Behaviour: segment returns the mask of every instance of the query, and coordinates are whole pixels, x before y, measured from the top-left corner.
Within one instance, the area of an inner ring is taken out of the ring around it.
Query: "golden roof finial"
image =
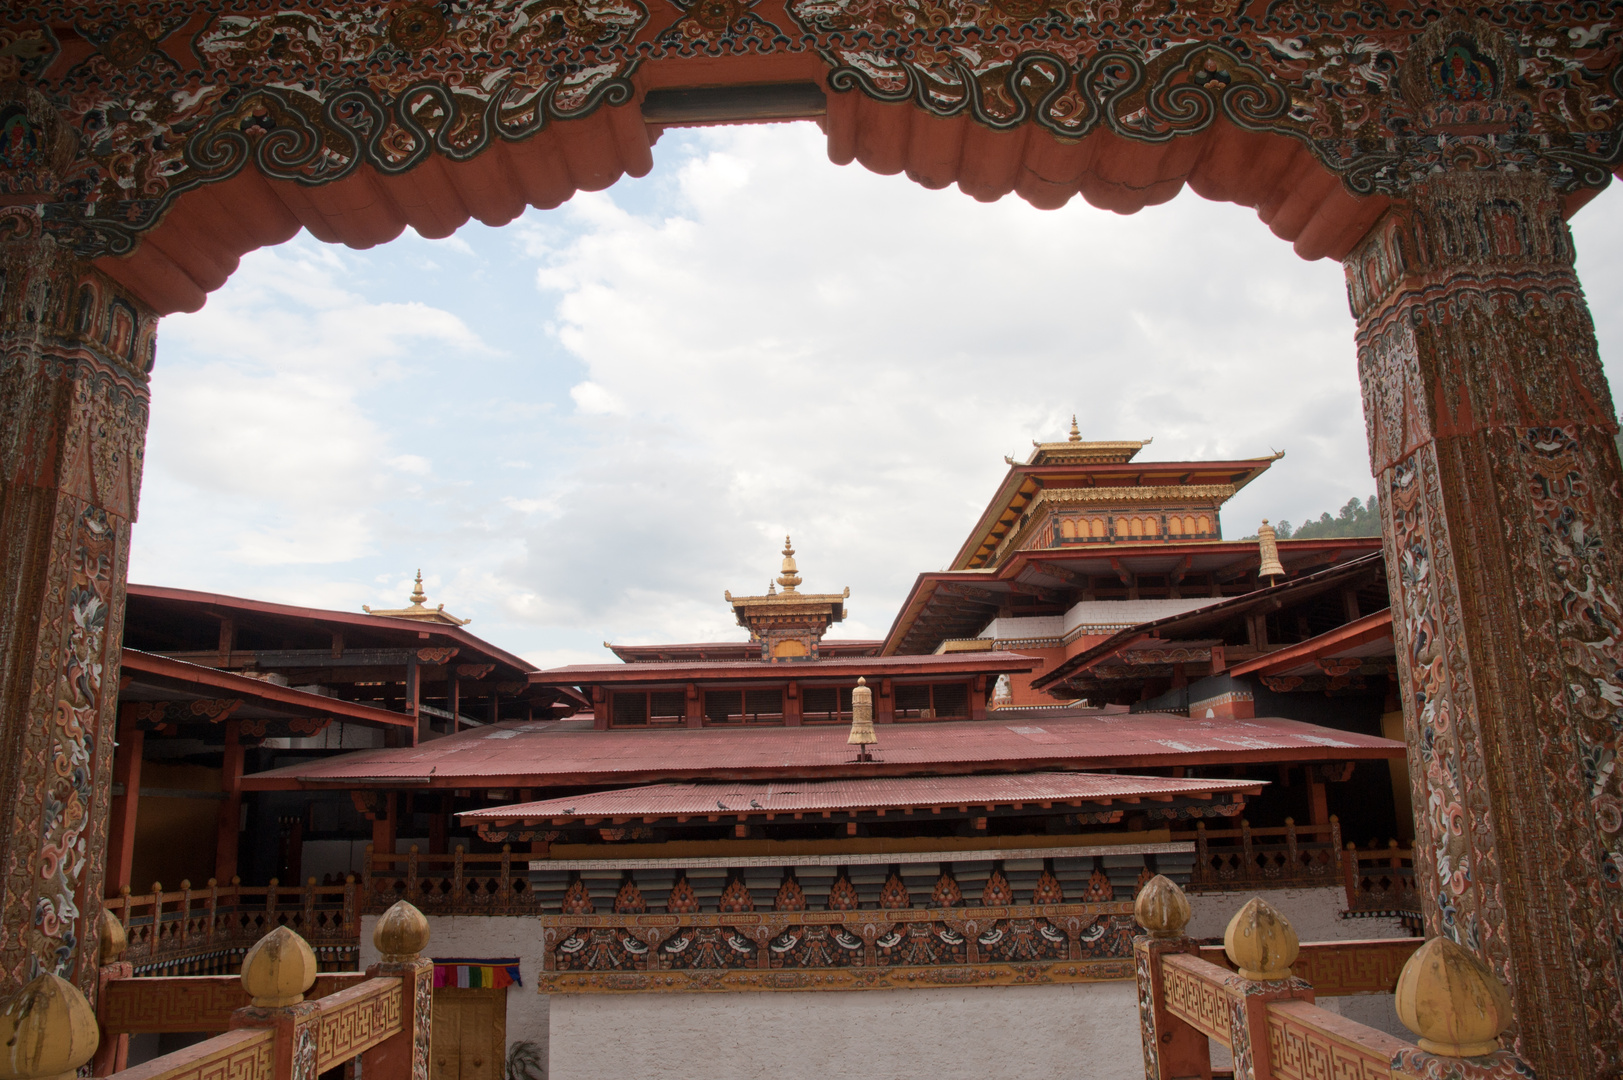
[[[1081,442],[1081,434],[1077,422],[1076,415],[1073,413],[1068,438],[1068,442]]]
[[[1279,559],[1275,529],[1269,524],[1268,519],[1264,519],[1258,531],[1259,557],[1258,579],[1282,579],[1287,575]],[[1275,580],[1269,580],[1269,584],[1273,584]]]
[[[869,747],[877,741],[873,720],[873,707],[872,690],[867,686],[865,677],[859,677],[858,683],[852,692],[852,722],[847,744],[858,746],[858,761],[872,761],[872,756]]]
[[[786,535],[783,553],[782,572],[776,580],[778,584],[782,585],[785,593],[794,593],[802,580],[798,574],[791,538]]]
[[[445,612],[443,603],[432,609],[426,606],[427,597],[423,587],[422,571],[418,569],[415,576],[414,588],[409,598],[411,604],[405,609],[375,610],[363,604],[362,610],[371,615],[441,623],[457,626],[466,625],[470,620],[457,618]]]

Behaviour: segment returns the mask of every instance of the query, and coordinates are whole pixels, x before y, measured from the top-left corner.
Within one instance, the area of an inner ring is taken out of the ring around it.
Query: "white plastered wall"
[[[519,956],[523,986],[508,990],[507,1042],[533,1041],[548,1065],[547,1080],[733,1080],[861,1077],[867,1080],[929,1076],[934,1080],[1040,1080],[1086,1076],[1091,1080],[1139,1080],[1143,1073],[1134,982],[1128,981],[1033,987],[759,993],[542,995],[535,991],[541,966],[540,922],[532,917],[430,916],[429,956],[480,958]],[[1191,895],[1190,936],[1220,939],[1231,916],[1253,895],[1260,895],[1286,915],[1304,942],[1406,936],[1398,919],[1341,919],[1345,896],[1340,887]],[[1386,994],[1318,999],[1322,1007],[1407,1039]],[[378,960],[371,941],[375,915],[362,921],[362,966]],[[1214,1064],[1227,1054],[1214,1046]]]
[[[1113,982],[1033,987],[687,994],[559,995],[552,1000],[551,1080],[909,1080],[1076,1080],[1141,1080],[1144,1075],[1134,982]]]
[[[509,1047],[519,1041],[535,1042],[543,1062],[547,1061],[549,1032],[549,998],[537,992],[542,953],[540,926],[538,918],[518,916],[428,916],[430,939],[426,955],[431,957],[493,959],[518,956],[523,985],[508,988],[506,1032]],[[361,931],[361,964],[363,968],[380,960],[371,939],[377,916],[363,916]]]

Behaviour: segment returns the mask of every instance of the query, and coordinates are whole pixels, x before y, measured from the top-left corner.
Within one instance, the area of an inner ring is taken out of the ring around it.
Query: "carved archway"
[[[650,168],[652,142],[666,125],[809,117],[824,125],[832,158],[993,199],[1013,192],[1044,208],[1080,196],[1121,213],[1171,198],[1181,187],[1251,207],[1304,257],[1343,259],[1356,318],[1373,467],[1380,485],[1419,825],[1418,861],[1430,929],[1468,943],[1514,985],[1521,1050],[1546,1075],[1598,1078],[1623,1074],[1623,924],[1623,609],[1623,493],[1614,416],[1563,222],[1622,162],[1623,16],[1612,5],[1512,2],[1449,15],[1406,2],[1275,0],[469,0],[316,3],[312,0],[157,0],[132,18],[122,3],[13,4],[0,17],[0,567],[0,617],[25,630],[0,637],[0,797],[13,801],[0,908],[0,967],[16,982],[37,964],[94,979],[87,934],[101,888],[95,852],[105,824],[112,699],[99,673],[116,669],[124,557],[136,498],[156,316],[199,307],[248,251],[307,228],[320,239],[367,247],[411,227],[441,237],[473,217],[494,224]]]

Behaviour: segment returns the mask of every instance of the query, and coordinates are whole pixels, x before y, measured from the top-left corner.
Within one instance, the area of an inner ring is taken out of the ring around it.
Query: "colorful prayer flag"
[[[519,958],[492,959],[434,958],[433,987],[498,989],[512,985],[523,986],[520,974]]]

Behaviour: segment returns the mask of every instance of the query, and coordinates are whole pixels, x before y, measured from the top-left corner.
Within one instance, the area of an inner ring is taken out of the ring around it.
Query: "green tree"
[[[1310,520],[1295,528],[1287,521],[1281,521],[1276,527],[1276,533],[1282,539],[1321,539],[1380,535],[1381,527],[1378,501],[1376,495],[1371,495],[1366,502],[1354,497],[1333,517],[1326,511],[1316,520]]]

